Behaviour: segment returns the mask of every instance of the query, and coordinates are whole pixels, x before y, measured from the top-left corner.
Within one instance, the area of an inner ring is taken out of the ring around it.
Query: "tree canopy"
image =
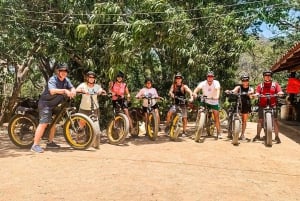
[[[269,64],[293,42],[299,40],[299,16],[291,18],[290,11],[299,12],[299,3],[295,0],[267,0],[259,1],[249,0],[235,1],[231,0],[221,1],[208,0],[204,1],[195,0],[185,1],[151,0],[138,1],[134,0],[123,0],[102,2],[95,0],[68,0],[60,1],[54,0],[46,1],[40,0],[20,1],[0,0],[1,31],[0,46],[1,73],[5,76],[12,76],[12,83],[14,87],[11,97],[13,97],[6,107],[13,107],[15,98],[20,95],[21,89],[26,82],[31,82],[33,86],[42,88],[41,81],[46,80],[51,76],[56,62],[64,61],[69,63],[71,67],[70,76],[75,85],[82,81],[83,75],[86,71],[91,70],[95,71],[105,88],[110,80],[114,79],[115,74],[120,70],[124,71],[130,88],[133,92],[142,87],[144,78],[149,76],[154,79],[155,86],[161,95],[165,95],[175,72],[180,71],[184,75],[186,83],[192,88],[202,79],[208,70],[214,71],[223,88],[232,87],[236,80],[237,73],[240,69],[239,63],[242,53],[254,51],[261,23],[265,22],[285,32],[285,35],[273,39],[273,52],[265,56]],[[8,70],[14,68],[15,74],[8,75],[4,68]]]

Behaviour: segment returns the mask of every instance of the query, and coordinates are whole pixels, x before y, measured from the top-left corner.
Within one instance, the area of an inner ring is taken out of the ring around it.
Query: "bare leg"
[[[43,136],[45,130],[48,125],[47,123],[41,123],[43,124],[39,124],[36,130],[34,140],[34,145],[38,145],[42,136]]]

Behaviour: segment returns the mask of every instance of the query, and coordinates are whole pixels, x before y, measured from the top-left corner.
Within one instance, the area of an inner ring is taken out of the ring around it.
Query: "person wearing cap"
[[[151,104],[152,102],[151,108],[154,109],[156,116],[158,120],[158,125],[160,125],[160,121],[159,110],[157,102],[157,99],[161,99],[161,98],[158,94],[157,89],[152,86],[153,82],[151,78],[146,78],[144,84],[146,85],[141,89],[139,91],[135,96],[137,99],[141,99],[146,96],[146,97],[149,96],[153,98]],[[143,99],[143,101],[142,106],[144,115],[146,120],[148,119],[147,116],[148,101],[147,99]],[[147,126],[147,122],[146,121],[145,127]],[[144,129],[147,130],[147,128]]]
[[[271,95],[277,94],[277,95],[281,96],[284,94],[282,90],[280,85],[276,82],[272,81],[272,71],[263,71],[263,82],[257,85],[256,90],[254,96],[263,95],[267,94],[268,93]],[[259,117],[257,124],[257,133],[255,137],[254,136],[253,141],[261,140],[260,135],[262,129],[263,121],[263,110],[267,105],[267,98],[265,97],[261,97],[259,98],[258,119]],[[276,108],[277,102],[277,101],[276,97],[271,97],[270,101],[271,107],[275,108],[274,117],[274,126],[275,140],[277,143],[281,143],[281,141],[279,137],[279,131],[278,120],[277,116],[278,116]]]
[[[254,93],[254,89],[249,85],[249,76],[246,74],[245,74],[241,76],[240,81],[241,79],[241,84],[236,86],[234,89],[230,90],[226,90],[225,93],[230,94],[230,93],[239,94],[248,94],[246,95],[242,95],[241,98],[241,110],[240,110],[242,118],[242,130],[241,135],[239,139],[241,140],[245,140],[245,130],[247,125],[248,117],[248,116],[251,111],[251,103],[250,98],[253,93]],[[230,138],[233,136],[227,136]]]
[[[180,107],[181,107],[182,112],[183,128],[183,132],[181,136],[184,137],[186,136],[187,132],[187,121],[188,123],[187,116],[187,108],[186,104],[182,104],[179,99],[175,98],[178,97],[185,98],[187,93],[188,95],[189,93],[189,102],[192,102],[193,100],[193,95],[191,90],[187,85],[183,83],[183,77],[181,73],[176,73],[178,74],[175,74],[173,83],[170,88],[169,93],[169,94],[174,100],[174,105],[172,105],[167,114],[166,118],[166,122],[165,133],[168,133],[170,126],[170,122],[172,114],[172,113],[176,112],[176,108],[175,105],[177,105]]]
[[[89,96],[92,96],[94,113],[95,115],[99,116],[99,106],[98,95],[105,95],[106,91],[101,87],[101,85],[96,83],[96,74],[92,71],[88,71],[85,75],[85,82],[82,83],[76,88],[76,92],[82,94],[81,103],[80,102],[79,112],[87,115],[87,116],[91,115],[92,110],[91,109],[92,104],[91,101],[91,97]]]
[[[113,94],[112,95],[112,99],[113,107],[115,108],[117,105],[118,102],[121,106],[124,112],[128,118],[130,127],[130,132],[133,132],[133,127],[131,118],[129,114],[128,107],[129,107],[128,104],[130,101],[130,95],[129,90],[127,85],[124,81],[124,73],[121,71],[119,71],[116,76],[116,80],[109,83],[109,93]]]
[[[34,142],[30,150],[37,153],[42,153],[44,150],[40,147],[39,142],[42,137],[47,126],[51,123],[52,119],[52,115],[53,109],[63,101],[65,96],[72,98],[76,95],[76,91],[73,85],[67,76],[68,72],[68,65],[64,63],[57,65],[54,76],[50,77],[41,95],[38,103],[39,115],[39,124],[35,132]],[[46,145],[47,148],[61,148],[53,141],[55,134],[56,129],[54,125],[50,131],[48,141]]]
[[[206,75],[206,80],[200,82],[194,90],[193,92],[193,96],[196,97],[197,97],[198,92],[202,91],[203,96],[207,96],[206,105],[207,103],[208,108],[212,109],[215,122],[215,125],[217,130],[217,134],[218,138],[222,139],[220,124],[219,113],[220,108],[219,104],[220,92],[220,85],[219,81],[214,79],[214,73],[211,71],[209,71]]]

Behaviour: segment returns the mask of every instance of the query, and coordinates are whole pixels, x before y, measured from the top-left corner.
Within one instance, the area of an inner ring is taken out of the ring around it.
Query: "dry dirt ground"
[[[118,146],[110,145],[104,139],[99,151],[92,148],[85,151],[72,150],[60,135],[56,138],[63,148],[57,150],[47,150],[42,154],[36,154],[29,151],[15,147],[8,139],[6,129],[1,128],[0,137],[0,158],[1,164],[0,173],[0,201],[75,201],[96,200],[149,201],[198,201],[202,200],[209,201],[224,201],[228,200],[249,201],[257,200],[264,201],[273,201],[300,200],[300,136],[299,131],[292,132],[281,130],[281,136],[282,144],[276,144],[271,148],[267,148],[260,142],[242,141],[239,146],[233,146],[228,139],[215,140],[214,138],[208,138],[202,143],[196,143],[189,137],[182,138],[176,142],[171,142],[162,132],[155,143],[142,135],[138,139],[128,138],[125,145]],[[256,123],[248,123],[246,137],[253,138],[255,134]],[[190,125],[190,134],[194,133],[191,123]]]

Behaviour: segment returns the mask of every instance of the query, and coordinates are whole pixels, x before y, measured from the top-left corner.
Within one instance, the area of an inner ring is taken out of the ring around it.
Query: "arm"
[[[193,100],[193,93],[190,88],[186,85],[184,85],[185,89],[185,91],[189,93],[190,98],[189,101],[192,102]]]
[[[168,92],[169,96],[171,96],[173,98],[174,98],[173,87],[173,83],[170,88],[169,93]]]
[[[195,97],[197,97],[197,94],[202,88],[199,83],[195,89],[194,88],[193,95]]]

